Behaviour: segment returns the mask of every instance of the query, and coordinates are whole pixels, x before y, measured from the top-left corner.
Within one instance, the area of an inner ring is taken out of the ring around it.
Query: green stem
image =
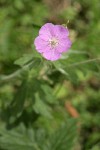
[[[90,62],[99,61],[100,59],[100,58],[95,58],[93,59],[92,59],[80,62],[71,64],[71,65],[68,66],[71,67],[77,66],[81,64],[92,63]]]

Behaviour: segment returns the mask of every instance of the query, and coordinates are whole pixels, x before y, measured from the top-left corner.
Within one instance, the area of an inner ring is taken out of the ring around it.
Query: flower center
[[[49,43],[53,49],[54,48],[57,47],[57,46],[59,43],[58,39],[54,37],[50,39],[49,38]]]

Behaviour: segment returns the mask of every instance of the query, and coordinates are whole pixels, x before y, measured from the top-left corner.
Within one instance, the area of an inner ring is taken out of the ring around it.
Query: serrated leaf
[[[0,147],[7,150],[41,150],[38,146],[35,140],[34,136],[33,131],[31,131],[31,135],[32,134],[31,137],[33,136],[33,138],[30,139],[30,137],[27,130],[24,132],[23,133],[20,129],[20,132],[13,130],[10,131],[3,128],[0,128],[0,136],[1,134],[0,139]]]
[[[38,93],[36,93],[35,96],[35,103],[33,107],[34,111],[39,114],[40,114],[45,117],[50,118],[52,118],[51,112],[51,108],[42,100],[43,98],[41,100]]]
[[[46,84],[42,84],[41,86],[41,90],[42,89],[44,93],[43,92],[45,100],[50,104],[54,104],[56,101],[55,97],[54,97],[52,88]]]
[[[67,123],[62,125],[53,135],[51,135],[48,141],[47,146],[45,145],[43,149],[46,150],[67,150],[65,149],[69,150],[73,150],[72,149],[74,145],[75,139],[76,141],[77,133],[77,125],[75,120],[74,119],[70,119]]]

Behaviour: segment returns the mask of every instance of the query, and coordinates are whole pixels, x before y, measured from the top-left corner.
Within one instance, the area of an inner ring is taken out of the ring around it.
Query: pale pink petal
[[[56,47],[56,51],[58,51],[60,53],[68,51],[68,50],[71,46],[72,43],[71,42],[69,38],[67,38],[65,39],[63,41],[63,39],[59,41],[59,45]]]
[[[42,26],[39,32],[39,36],[41,37],[41,39],[47,40],[46,41],[52,37],[54,30],[54,25],[51,23],[47,23],[43,26]]]
[[[65,38],[68,37],[69,33],[68,29],[63,26],[59,25],[55,25],[55,35],[61,38]]]
[[[46,58],[48,60],[54,61],[59,59],[61,56],[61,54],[54,50],[49,50],[51,51],[48,51],[44,53],[43,54],[44,58]]]
[[[49,46],[48,48],[48,43],[47,42],[43,40],[38,36],[35,40],[34,43],[35,46],[37,51],[40,53],[42,53],[46,51],[46,48],[48,51]]]

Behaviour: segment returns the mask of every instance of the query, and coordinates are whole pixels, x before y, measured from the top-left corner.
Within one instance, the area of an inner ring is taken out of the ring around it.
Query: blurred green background
[[[0,77],[0,126],[4,126],[9,124],[9,120],[8,107],[12,100],[18,89],[24,94],[26,90],[20,87],[21,81],[26,85],[26,81],[25,74],[22,80],[14,78],[8,78],[8,80],[2,80],[5,75],[9,75],[16,71],[16,70],[20,68],[19,66],[14,64],[14,61],[19,58],[24,54],[31,54],[35,55],[35,50],[33,45],[34,39],[37,35],[40,27],[47,22],[51,22],[55,24],[65,24],[69,19],[68,27],[70,31],[70,37],[73,43],[71,49],[77,51],[71,55],[69,62],[75,63],[80,62],[80,60],[84,61],[84,56],[86,60],[91,59],[100,58],[100,0],[75,0],[77,1],[69,0],[0,0]],[[75,150],[100,150],[100,60],[88,65],[87,70],[85,64],[81,65],[80,63],[80,71],[75,66],[72,72],[70,72],[72,80],[65,77],[58,71],[48,74],[48,84],[45,78],[38,81],[37,76],[33,81],[33,86],[31,81],[29,81],[28,89],[34,94],[29,94],[27,99],[31,100],[24,109],[19,120],[14,118],[14,124],[10,128],[12,129],[19,125],[22,121],[26,127],[30,126],[46,128],[47,132],[53,132],[52,127],[56,128],[56,121],[58,125],[62,117],[58,117],[56,110],[54,113],[55,119],[50,126],[50,120],[43,118],[33,123],[39,115],[35,115],[35,119],[31,117],[35,114],[31,110],[32,101],[31,101],[32,97],[36,97],[37,100],[39,95],[35,94],[36,90],[47,89],[46,94],[49,93],[46,98],[47,100],[52,101],[52,99],[56,99],[60,102],[59,108],[64,116],[71,118],[76,117],[79,118],[80,126],[78,146]],[[75,54],[79,52],[87,54],[86,58],[83,54],[82,56]],[[13,112],[9,115],[13,116],[10,121],[12,122],[14,116]],[[42,113],[41,107],[43,106],[41,102],[39,109]],[[39,89],[40,83],[44,86]],[[45,116],[46,110],[41,114]],[[64,107],[66,101],[68,102],[66,107]],[[74,116],[73,111],[78,113]],[[51,96],[52,92],[56,97]],[[70,113],[70,106],[72,110],[74,110]],[[41,97],[44,99],[43,92]],[[46,117],[49,118],[49,112]],[[74,74],[76,71],[77,77]],[[30,74],[33,75],[34,71]],[[65,112],[62,111],[66,108]],[[67,60],[65,65],[66,67],[67,62]],[[53,107],[51,102],[51,107]],[[14,110],[16,109],[14,106]],[[48,107],[45,109],[49,109]]]

